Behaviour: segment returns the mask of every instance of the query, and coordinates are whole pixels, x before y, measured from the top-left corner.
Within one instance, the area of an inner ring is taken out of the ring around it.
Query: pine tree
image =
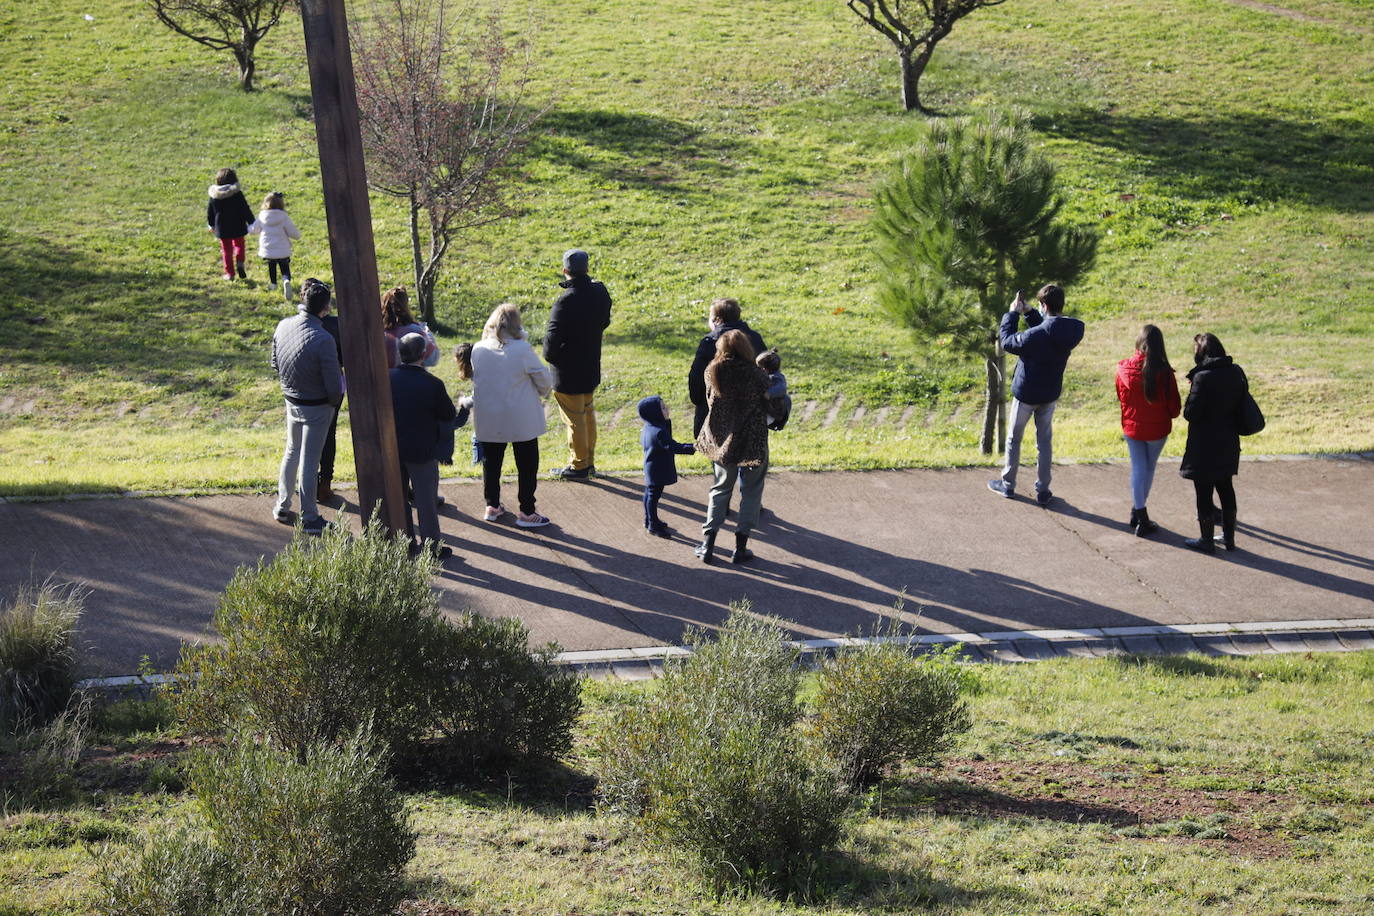
[[[997,114],[932,123],[919,141],[898,160],[875,194],[879,302],[920,341],[943,346],[964,357],[984,359],[986,371],[986,404],[980,448],[986,454],[1005,449],[1005,358],[997,339],[998,320],[1018,288],[1031,292],[1045,282],[1070,284],[1093,264],[1098,236],[1092,230],[1067,226],[1060,218],[1062,201],[1057,192],[1055,169],[1044,155],[1031,147],[1027,120],[1022,114]]]

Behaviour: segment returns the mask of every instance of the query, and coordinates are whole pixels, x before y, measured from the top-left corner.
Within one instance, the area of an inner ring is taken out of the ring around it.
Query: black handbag
[[[1254,398],[1247,389],[1242,399],[1239,408],[1237,421],[1238,431],[1242,436],[1249,436],[1257,434],[1265,428],[1266,423],[1264,415]]]

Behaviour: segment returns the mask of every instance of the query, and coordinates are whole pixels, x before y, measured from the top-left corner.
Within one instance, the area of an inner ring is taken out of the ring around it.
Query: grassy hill
[[[684,374],[710,298],[733,294],[783,359],[801,414],[774,442],[775,464],[859,467],[978,462],[978,370],[918,349],[873,303],[866,219],[874,176],[922,127],[897,104],[895,58],[836,0],[648,0],[638,5],[537,2],[538,88],[552,108],[523,159],[522,215],[463,239],[438,292],[444,343],[473,338],[493,305],[509,299],[540,329],[556,290],[558,255],[573,243],[587,248],[617,301],[600,404],[604,422],[649,392],[685,404]],[[1144,320],[1162,325],[1176,365],[1186,368],[1191,334],[1211,329],[1246,368],[1271,424],[1246,450],[1276,453],[1374,448],[1367,380],[1374,362],[1374,4],[1367,0],[1286,0],[1287,14],[1229,0],[1065,0],[1049,4],[1022,0],[971,17],[941,46],[924,86],[928,100],[947,115],[1010,103],[1030,109],[1044,147],[1060,166],[1072,217],[1105,233],[1098,267],[1069,293],[1071,311],[1090,322],[1057,417],[1057,455],[1090,459],[1123,455],[1110,376]],[[273,479],[280,441],[279,402],[265,347],[285,303],[264,290],[265,270],[250,263],[257,287],[223,283],[202,217],[205,189],[216,167],[235,165],[252,201],[281,188],[305,237],[297,248],[297,277],[330,274],[298,20],[288,18],[267,41],[255,94],[234,89],[228,62],[166,31],[137,0],[36,0],[0,12],[0,476],[0,494],[263,485]],[[408,277],[405,213],[390,200],[373,200],[383,284]],[[600,467],[637,466],[637,428],[628,409],[602,437]],[[545,465],[563,457],[558,431],[545,438]],[[458,386],[448,360],[439,373]]]

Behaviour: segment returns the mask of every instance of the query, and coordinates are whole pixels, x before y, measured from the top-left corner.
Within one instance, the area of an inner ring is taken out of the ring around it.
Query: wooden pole
[[[379,303],[380,292],[346,15],[343,0],[300,0],[311,86],[334,282],[348,392],[360,507],[365,522],[380,505],[380,521],[393,535],[407,532],[408,514],[402,485]]]

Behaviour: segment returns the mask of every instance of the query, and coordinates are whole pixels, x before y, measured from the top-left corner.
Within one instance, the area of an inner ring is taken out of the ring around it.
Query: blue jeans
[[[1158,459],[1167,441],[1167,436],[1151,441],[1143,441],[1125,437],[1131,464],[1131,485],[1133,502],[1132,509],[1146,509],[1148,496],[1153,482]]]
[[[1026,427],[1033,415],[1035,421],[1037,450],[1037,473],[1036,494],[1050,491],[1052,459],[1052,419],[1058,401],[1041,404],[1026,404],[1014,398],[1011,404],[1011,423],[1006,446],[1005,464],[1001,478],[1009,490],[1015,488],[1020,456],[1021,442]]]
[[[657,509],[664,490],[664,485],[646,484],[644,489],[643,498],[645,522],[645,529],[652,531],[657,530],[662,524],[658,517]]]

